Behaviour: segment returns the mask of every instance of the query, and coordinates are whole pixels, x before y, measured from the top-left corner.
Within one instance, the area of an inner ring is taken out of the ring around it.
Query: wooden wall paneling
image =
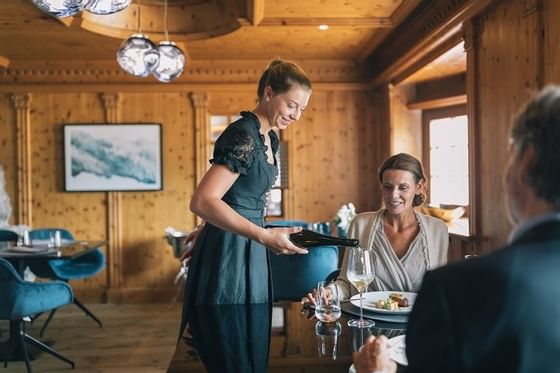
[[[107,287],[107,297],[110,302],[123,302],[122,285],[122,247],[123,243],[122,198],[122,193],[117,190],[112,192],[107,192],[107,236],[109,243],[107,250]],[[106,123],[119,123],[119,99],[120,97],[118,93],[105,93],[100,95],[105,113]]]
[[[408,110],[407,103],[413,101],[416,95],[414,85],[399,85],[393,86],[390,90],[390,108],[391,148],[390,152],[393,154],[404,152],[408,153],[422,160],[422,137],[421,114],[421,110]]]
[[[558,22],[557,14],[560,12],[560,2],[552,0],[543,1],[543,26],[544,30],[543,35],[543,57],[544,61],[543,66],[544,71],[543,76],[543,84],[560,84],[560,69],[557,68],[560,66],[560,22]]]
[[[481,211],[480,188],[480,167],[481,161],[479,129],[480,122],[479,115],[479,92],[478,81],[479,77],[478,56],[478,52],[480,45],[480,23],[475,19],[473,19],[463,25],[464,42],[465,51],[467,56],[466,64],[467,66],[466,81],[467,103],[466,107],[468,120],[469,166],[469,198],[470,202],[468,214],[470,235],[478,241],[478,237],[481,231],[479,215]],[[478,242],[474,244],[475,253],[478,253]]]
[[[481,211],[479,215],[480,221],[477,226],[481,228],[481,250],[485,252],[499,247],[505,243],[511,227],[506,214],[503,188],[499,181],[507,159],[507,141],[513,116],[539,86],[540,63],[538,49],[541,38],[535,31],[537,12],[528,12],[524,3],[511,0],[503,2],[481,19],[480,45],[474,63],[478,66],[477,85],[479,105],[477,109],[479,149],[481,162],[477,175],[480,179],[479,207]]]
[[[180,263],[173,255],[171,248],[164,239],[164,230],[168,225],[180,230],[189,231],[195,226],[194,216],[188,210],[188,202],[194,189],[195,181],[195,161],[193,112],[187,93],[157,93],[121,93],[120,119],[126,123],[162,123],[163,165],[163,190],[150,192],[122,192],[123,245],[121,266],[123,294],[125,302],[167,301],[173,297],[175,290],[173,280],[178,271]]]
[[[10,199],[12,210],[8,223],[14,225],[19,218],[18,207],[18,179],[17,162],[18,153],[17,149],[18,145],[17,140],[17,119],[16,121],[17,112],[14,108],[12,94],[0,94],[0,165],[3,168],[5,181],[5,189]]]
[[[17,159],[18,181],[18,197],[17,202],[18,224],[22,224],[32,226],[32,203],[31,170],[32,163],[31,156],[31,138],[30,129],[31,121],[30,114],[31,94],[14,94],[12,97],[14,107],[16,111],[16,121]]]
[[[190,93],[189,97],[193,107],[194,115],[195,136],[196,162],[196,185],[200,182],[208,167],[208,162],[207,158],[209,153],[211,143],[210,132],[210,128],[208,108],[210,97],[208,93]]]
[[[102,123],[104,119],[102,108],[97,94],[71,93],[34,93],[31,115],[32,171],[32,186],[33,228],[52,227],[66,227],[79,239],[106,239],[106,199],[103,192],[84,193],[64,191],[64,172],[63,125],[67,123]],[[106,281],[105,274],[101,273],[95,277],[73,282],[72,286],[78,297],[100,300],[104,299]],[[86,293],[86,298],[82,297]]]
[[[290,155],[290,161],[293,165],[291,177],[293,198],[294,218],[312,221],[332,220],[341,204],[351,202],[358,204],[357,209],[369,209],[375,197],[372,192],[372,174],[364,162],[376,164],[375,150],[371,147],[371,139],[375,130],[367,117],[368,95],[363,92],[320,91],[314,93],[306,112],[299,121],[290,130],[290,142],[294,153]],[[366,143],[367,150],[361,143],[363,138]]]

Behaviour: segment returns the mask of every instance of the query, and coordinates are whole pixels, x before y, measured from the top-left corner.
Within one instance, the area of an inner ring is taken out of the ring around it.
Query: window
[[[267,216],[283,216],[283,188],[288,187],[288,162],[287,158],[288,150],[286,143],[281,141],[276,157],[279,171],[278,177],[267,197]],[[240,118],[240,115],[210,115],[210,132],[211,142],[209,160],[212,156],[215,142],[224,129],[232,122]]]
[[[469,204],[468,146],[468,122],[466,114],[459,116],[431,120],[429,124],[429,139],[430,149],[429,158],[430,178],[429,182],[430,188],[430,203],[437,205],[460,205],[465,206]]]

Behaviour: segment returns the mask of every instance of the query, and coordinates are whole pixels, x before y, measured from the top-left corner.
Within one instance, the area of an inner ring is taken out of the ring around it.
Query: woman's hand
[[[185,264],[187,264],[191,257],[193,252],[194,247],[197,239],[205,223],[204,221],[200,224],[185,237],[181,244],[182,254],[179,260]]]
[[[270,250],[277,255],[308,254],[308,250],[295,245],[289,238],[290,234],[298,232],[302,230],[302,227],[276,227],[274,228],[266,228],[264,234],[259,241]]]
[[[368,373],[372,372],[377,373],[395,373],[397,370],[397,364],[389,358],[388,345],[388,340],[383,334],[378,337],[370,337],[364,346],[358,351],[353,352],[353,362],[356,369],[357,373]]]

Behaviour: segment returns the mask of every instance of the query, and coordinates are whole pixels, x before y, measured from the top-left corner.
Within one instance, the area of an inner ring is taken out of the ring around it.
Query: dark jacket
[[[406,340],[409,363],[407,373],[425,372],[436,373],[468,372],[477,373],[493,372],[524,373],[560,372],[560,221],[548,221],[529,230],[511,244],[491,255],[446,266],[427,273],[410,317]]]

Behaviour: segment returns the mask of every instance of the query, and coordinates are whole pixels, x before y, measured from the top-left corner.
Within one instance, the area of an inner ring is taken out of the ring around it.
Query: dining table
[[[28,264],[35,261],[46,261],[60,259],[74,259],[79,257],[108,244],[107,240],[75,240],[73,241],[63,241],[59,246],[55,247],[47,242],[38,241],[34,241],[32,245],[24,246],[15,242],[0,242],[0,257],[10,261],[23,279],[25,268]],[[17,321],[10,321],[9,328],[9,335],[7,339],[0,343],[0,360],[13,361],[24,361],[24,355],[17,332]],[[31,361],[35,358],[34,349],[30,349],[29,354]]]
[[[345,302],[341,305],[342,315],[338,320],[332,323],[323,323],[315,318],[313,306],[302,307],[299,303],[293,302],[290,307],[297,311],[297,318],[292,317],[296,312],[285,318],[287,331],[298,329],[295,337],[288,332],[279,335],[270,328],[272,315],[268,304],[216,305],[202,305],[193,308],[190,325],[180,338],[168,369],[169,373],[186,371],[195,372],[284,372],[289,365],[295,370],[305,365],[312,371],[351,372],[352,352],[358,350],[369,336],[385,335],[389,338],[400,338],[403,342],[406,330],[408,315],[400,315],[392,319],[390,315],[364,310],[364,317],[376,321],[372,327],[359,329],[348,326],[348,321],[359,317],[360,313],[358,308],[350,302]],[[290,344],[290,338],[295,338],[303,345],[288,353],[285,348],[279,357],[276,346]],[[335,344],[336,353],[322,351],[325,342],[329,337]],[[330,331],[327,337],[323,336],[324,330],[336,330],[336,337]],[[313,346],[307,350],[303,341],[312,341],[307,344]],[[403,371],[404,366],[399,365],[398,372]]]

